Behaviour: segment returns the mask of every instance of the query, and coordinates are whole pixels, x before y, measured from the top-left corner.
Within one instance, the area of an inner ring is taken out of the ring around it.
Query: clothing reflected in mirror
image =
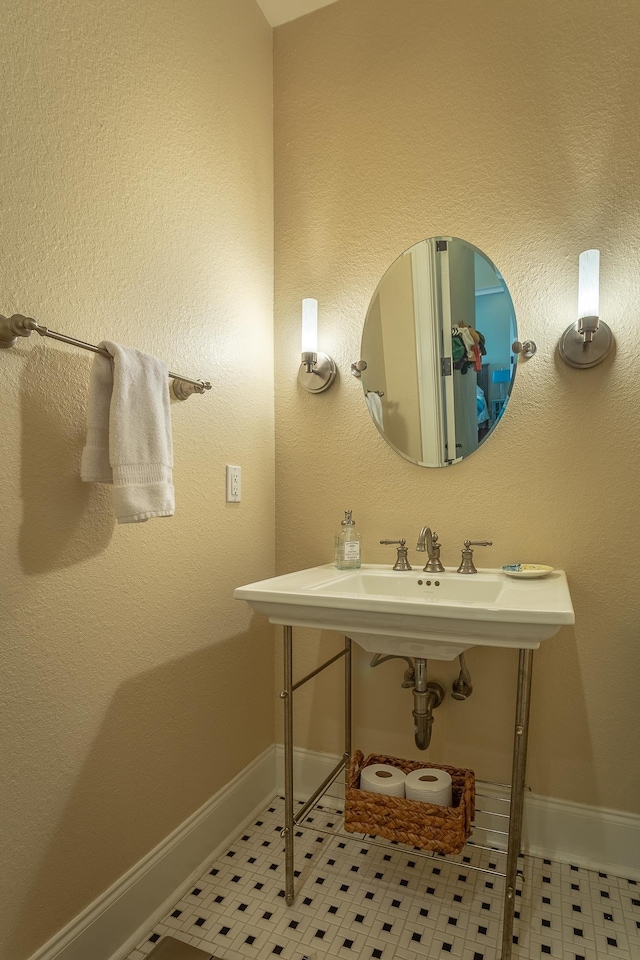
[[[421,241],[402,254],[385,273],[373,296],[364,325],[361,356],[367,365],[361,379],[369,413],[386,441],[402,456],[423,466],[449,466],[474,452],[490,436],[502,417],[512,389],[516,362],[510,346],[517,338],[515,314],[507,286],[495,266],[479,249],[461,239],[440,237]]]

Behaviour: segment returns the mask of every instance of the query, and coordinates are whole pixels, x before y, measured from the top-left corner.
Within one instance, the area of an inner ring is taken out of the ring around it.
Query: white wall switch
[[[226,465],[226,502],[241,502],[241,466]]]

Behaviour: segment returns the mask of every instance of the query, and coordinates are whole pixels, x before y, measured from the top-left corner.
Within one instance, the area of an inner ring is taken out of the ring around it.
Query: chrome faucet
[[[438,573],[444,571],[444,567],[440,560],[440,553],[441,545],[438,541],[438,537],[437,533],[431,531],[430,527],[424,526],[420,532],[416,547],[417,552],[423,552],[427,551],[429,558],[422,572]]]

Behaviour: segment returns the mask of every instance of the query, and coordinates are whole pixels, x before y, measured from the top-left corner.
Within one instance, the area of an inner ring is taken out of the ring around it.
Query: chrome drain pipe
[[[416,746],[421,750],[426,750],[430,744],[433,722],[433,710],[441,704],[445,695],[445,689],[438,681],[427,681],[427,660],[422,658],[415,658],[415,685],[413,690],[414,706],[412,713],[414,720],[414,734]]]
[[[412,688],[414,703],[412,714],[414,722],[414,734],[416,746],[421,750],[426,750],[430,742],[433,723],[433,710],[441,704],[445,695],[444,687],[438,681],[427,681],[427,660],[423,658],[416,658],[412,660],[407,656],[375,654],[370,663],[371,668],[391,659],[401,659],[406,661],[408,665],[402,683],[403,688]]]

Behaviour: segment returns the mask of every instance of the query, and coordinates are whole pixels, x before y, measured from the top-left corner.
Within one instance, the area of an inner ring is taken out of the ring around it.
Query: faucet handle
[[[477,570],[473,562],[473,553],[472,546],[490,546],[494,543],[488,540],[480,541],[475,541],[465,540],[460,565],[456,571],[461,574],[476,574]]]
[[[381,545],[397,545],[397,557],[396,562],[393,567],[393,570],[400,571],[412,570],[408,560],[408,551],[406,545],[406,539],[403,538],[399,540],[389,540],[387,539],[379,541]]]

